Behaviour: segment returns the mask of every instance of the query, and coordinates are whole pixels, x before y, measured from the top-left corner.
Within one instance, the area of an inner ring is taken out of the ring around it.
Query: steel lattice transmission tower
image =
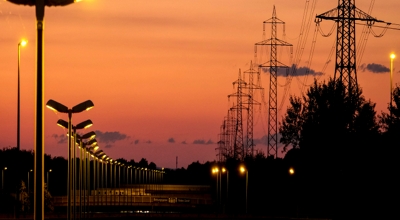
[[[337,24],[337,32],[336,55],[336,59],[334,79],[337,82],[342,82],[347,89],[347,93],[354,93],[357,89],[356,59],[356,31],[355,27],[356,21],[366,21],[369,26],[373,25],[376,22],[384,22],[374,18],[356,7],[355,4],[355,0],[338,0],[338,7],[324,13],[316,16],[316,22],[320,23],[323,19],[328,20],[334,20]]]
[[[260,105],[260,102],[256,101],[254,98],[254,91],[260,89],[261,91],[262,87],[258,84],[254,84],[254,75],[257,75],[258,80],[259,78],[259,71],[254,69],[254,66],[251,60],[249,70],[245,71],[244,73],[249,75],[249,81],[246,87],[248,91],[248,103],[244,103],[248,105],[247,124],[247,136],[246,153],[245,151],[246,156],[250,156],[254,157],[254,145],[255,147],[254,140],[254,105]]]
[[[264,28],[265,31],[265,24],[271,24],[271,38],[255,44],[258,46],[270,46],[271,50],[270,53],[270,58],[269,62],[259,65],[260,68],[268,68],[270,75],[269,101],[268,118],[268,137],[267,156],[271,156],[277,159],[278,153],[277,149],[278,147],[278,121],[277,116],[278,112],[277,105],[277,82],[278,68],[289,68],[277,60],[278,56],[278,46],[291,46],[293,45],[277,38],[277,25],[280,24],[284,25],[286,23],[276,17],[276,11],[274,5],[272,18],[269,19],[263,22]]]
[[[235,127],[234,135],[233,150],[233,158],[239,159],[243,160],[245,156],[245,152],[243,140],[243,109],[247,110],[247,108],[243,105],[243,101],[242,101],[244,97],[248,97],[248,94],[244,93],[243,88],[248,84],[242,79],[241,74],[241,70],[239,69],[238,81],[232,82],[234,83],[232,84],[237,86],[237,92],[227,96],[229,98],[233,96],[237,98],[237,104],[230,108],[236,112],[236,118],[234,127]]]

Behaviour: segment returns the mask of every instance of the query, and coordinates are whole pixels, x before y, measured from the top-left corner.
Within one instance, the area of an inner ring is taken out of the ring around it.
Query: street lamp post
[[[4,171],[7,170],[7,167],[4,167],[2,170],[2,190],[4,190]]]
[[[219,172],[219,168],[217,167],[212,169],[212,174],[215,174],[216,176],[216,190],[217,204],[219,204],[219,183],[218,181],[219,177],[218,179]]]
[[[390,112],[391,115],[392,109],[393,93],[392,80],[393,82],[393,61],[395,58],[396,57],[394,53],[393,52],[390,56],[391,61],[390,64],[390,109],[391,107]]]
[[[47,171],[47,189],[49,192],[49,173],[52,172],[52,169],[49,169],[49,171]]]
[[[44,62],[43,49],[43,42],[44,16],[45,6],[64,6],[81,0],[60,0],[56,1],[52,0],[6,0],[16,4],[35,6],[36,12],[37,41],[37,62],[36,69],[37,73],[36,80],[36,106],[35,110],[36,114],[35,123],[36,126],[35,131],[34,168],[35,172],[34,181],[34,220],[40,220],[44,219],[44,113],[43,109],[44,101],[44,70],[43,66]]]
[[[17,149],[19,152],[20,148],[20,50],[21,46],[24,47],[27,43],[27,41],[23,40],[21,40],[18,44],[18,82],[17,103],[18,103],[17,106]]]
[[[246,175],[246,183],[245,198],[245,211],[247,215],[248,209],[248,170],[243,166],[240,167],[240,172],[243,173],[247,174]]]
[[[28,172],[27,186],[28,194],[29,196],[30,192],[30,172],[34,172],[33,171],[31,168]]]

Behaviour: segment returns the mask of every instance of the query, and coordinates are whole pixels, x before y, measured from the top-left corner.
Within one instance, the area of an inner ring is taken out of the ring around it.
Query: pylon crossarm
[[[331,10],[316,16],[316,18],[319,19],[315,21],[318,23],[324,19],[327,20],[337,20],[339,18],[338,15],[338,10],[339,9],[335,8]]]
[[[275,38],[271,38],[257,43],[255,45],[261,46],[265,45],[269,45],[269,46],[273,45],[282,46],[293,46],[293,45],[289,43],[279,39]]]

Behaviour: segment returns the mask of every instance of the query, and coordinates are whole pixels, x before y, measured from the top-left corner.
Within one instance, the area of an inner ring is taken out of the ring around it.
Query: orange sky
[[[249,68],[249,63],[254,57],[254,43],[262,40],[262,22],[272,17],[272,6],[276,6],[278,17],[286,22],[286,41],[291,42],[296,50],[305,1],[291,0],[268,1],[262,0],[193,0],[155,1],[117,0],[85,0],[65,7],[45,8],[45,101],[53,99],[71,107],[90,98],[95,104],[95,109],[72,116],[75,124],[90,118],[95,123],[91,129],[103,134],[99,144],[110,157],[140,160],[142,156],[162,167],[175,167],[175,158],[179,156],[178,167],[185,167],[193,161],[205,162],[215,159],[219,128],[228,109],[234,100],[228,102],[227,95],[235,92],[231,83],[237,79],[239,67],[243,72]],[[0,147],[16,147],[17,73],[17,45],[22,36],[30,41],[26,47],[21,49],[21,149],[32,149],[34,137],[34,106],[36,33],[34,8],[15,5],[1,0],[0,5],[0,91],[1,95],[0,118]],[[358,71],[358,80],[367,98],[377,103],[376,110],[385,112],[389,97],[389,73],[373,73],[369,71]],[[389,53],[400,51],[396,30],[390,30],[380,39],[370,35],[361,63],[369,64],[374,63],[389,67]],[[45,108],[45,152],[54,156],[67,156],[67,143],[57,143],[66,132],[55,124],[59,118],[66,120],[66,115],[54,113]],[[400,24],[400,17],[396,9],[400,8],[400,2],[396,0],[376,1],[371,14],[381,20]],[[318,37],[311,68],[320,72],[335,39],[335,33],[329,38]],[[256,114],[255,138],[260,139],[267,134],[267,114]],[[337,1],[318,1],[312,17],[337,7]],[[307,65],[315,24],[313,20],[300,66]],[[300,94],[299,84],[304,78],[300,77],[292,81],[290,94]],[[356,0],[357,7],[367,12],[371,1]],[[333,76],[334,65],[332,61],[320,80]],[[287,51],[279,50],[280,60],[290,66]],[[326,33],[332,28],[333,21],[322,21],[321,26]],[[265,97],[268,97],[268,75],[262,74],[262,83],[266,90]],[[286,109],[287,100],[277,116],[281,118]],[[398,83],[400,74],[395,71],[393,83]],[[279,103],[283,92],[283,87],[278,87]],[[305,84],[311,84],[313,76],[309,76]],[[285,78],[279,77],[279,84],[285,84]],[[283,38],[281,26],[277,37]],[[259,148],[265,151],[266,145],[258,144]],[[395,68],[400,63],[395,59]],[[266,35],[270,36],[268,25]],[[361,33],[362,26],[356,30]]]

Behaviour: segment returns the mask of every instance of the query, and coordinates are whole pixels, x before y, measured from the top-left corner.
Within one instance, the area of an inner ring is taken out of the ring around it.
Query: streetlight
[[[35,181],[34,190],[34,219],[37,220],[44,219],[44,113],[43,109],[44,101],[44,79],[43,74],[44,70],[43,66],[44,62],[43,50],[44,50],[43,40],[44,16],[45,6],[64,6],[82,0],[6,0],[12,3],[33,6],[35,6],[36,11],[37,39],[37,63],[36,67],[37,72],[36,85],[36,110],[35,108],[36,115],[35,122],[36,126],[35,137],[35,150],[34,148],[35,157],[34,168],[35,172],[34,183]]]
[[[30,172],[33,172],[33,169],[30,169],[28,172],[28,179],[27,183],[28,195],[30,194]]]
[[[220,201],[219,194],[219,189],[218,178],[219,180],[218,176],[219,172],[219,168],[218,167],[214,167],[212,170],[212,174],[215,174],[216,176],[216,192],[217,202],[219,205],[219,199]]]
[[[393,60],[394,60],[396,56],[393,52],[390,56],[391,61],[390,70],[390,109],[391,107],[390,112],[391,115],[392,110],[393,90],[392,85],[393,69]]]
[[[20,148],[20,49],[21,45],[23,48],[27,43],[27,41],[25,40],[21,40],[18,44],[18,81],[17,104],[18,102],[17,107],[17,149],[19,152]]]
[[[49,173],[52,172],[52,169],[49,169],[47,173],[47,189],[49,192]]]
[[[4,167],[2,170],[2,190],[4,190],[4,171],[7,170],[7,167]]]
[[[55,111],[68,114],[68,124],[67,122],[68,132],[68,168],[67,191],[67,220],[70,220],[71,218],[70,214],[71,210],[71,194],[70,190],[72,178],[70,177],[72,168],[71,165],[73,164],[69,161],[71,160],[72,148],[72,140],[71,142],[72,136],[72,124],[71,120],[72,118],[72,114],[77,113],[78,113],[89,110],[94,107],[93,101],[89,100],[85,101],[77,105],[70,109],[64,105],[55,101],[50,99],[46,104],[47,107]],[[64,127],[66,126],[65,121],[63,122],[59,120],[57,123],[61,126]],[[43,182],[43,178],[42,176],[42,180]],[[40,204],[43,204],[43,200],[42,203]],[[36,163],[35,166],[37,165]]]
[[[246,173],[246,186],[245,203],[246,201],[245,208],[246,213],[247,215],[248,205],[248,200],[247,202],[248,198],[248,171],[243,165],[238,169],[240,169],[240,173]]]

